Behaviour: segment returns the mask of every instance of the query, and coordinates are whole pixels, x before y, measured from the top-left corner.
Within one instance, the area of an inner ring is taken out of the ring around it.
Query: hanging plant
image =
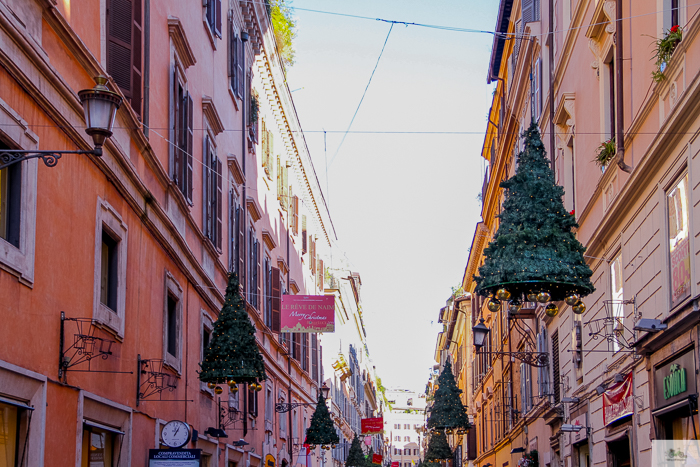
[[[597,149],[597,154],[594,160],[600,167],[605,167],[612,159],[616,153],[615,137],[603,142]]]
[[[539,463],[538,454],[537,450],[533,450],[528,453],[523,454],[523,456],[518,462],[517,467],[538,467]]]
[[[664,74],[665,69],[675,49],[682,39],[682,28],[677,25],[675,25],[667,31],[662,39],[656,40],[655,47],[655,53],[653,57],[656,61],[655,64],[657,68],[652,74],[654,81],[659,82],[663,81],[666,77]]]
[[[257,94],[253,93],[250,98],[250,119],[249,124],[255,124],[258,120],[259,108],[259,104]]]

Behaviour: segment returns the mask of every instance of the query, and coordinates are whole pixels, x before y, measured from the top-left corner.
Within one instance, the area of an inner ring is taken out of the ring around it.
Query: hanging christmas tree
[[[361,447],[360,441],[356,433],[355,434],[348,453],[348,456],[345,463],[346,467],[365,467],[366,460]]]
[[[427,462],[443,459],[451,459],[453,454],[444,432],[436,432],[431,434],[428,442],[428,446],[425,458]]]
[[[574,215],[565,210],[562,199],[564,192],[563,188],[557,185],[535,122],[524,133],[524,149],[518,156],[518,165],[514,176],[499,184],[506,191],[498,229],[492,241],[484,251],[485,261],[474,278],[477,284],[476,290],[480,295],[501,300],[509,300],[519,310],[518,303],[522,301],[557,301],[567,299],[567,303],[573,306],[580,298],[595,291],[591,281],[592,272],[582,257],[585,250],[571,230],[578,227]]]
[[[372,447],[371,446],[368,453],[365,457],[365,466],[368,467],[375,467],[375,465],[373,462],[373,458],[374,452]]]
[[[339,437],[335,430],[334,424],[331,418],[323,395],[319,392],[317,404],[310,423],[309,427],[306,431],[306,443],[312,446],[321,446],[334,445],[339,443]]]
[[[428,429],[435,430],[439,430],[466,429],[469,425],[466,409],[462,403],[460,396],[462,390],[457,387],[452,370],[452,366],[449,359],[445,364],[443,369],[437,381],[438,388],[434,394],[434,401],[432,406],[429,410],[430,414],[427,423]]]
[[[204,353],[204,360],[200,364],[201,370],[199,377],[201,381],[212,384],[229,383],[232,387],[239,383],[252,383],[255,389],[261,386],[257,383],[267,378],[263,359],[258,349],[255,337],[255,328],[251,322],[246,310],[245,301],[241,294],[237,275],[233,272],[229,276],[224,305],[214,326],[210,344]]]

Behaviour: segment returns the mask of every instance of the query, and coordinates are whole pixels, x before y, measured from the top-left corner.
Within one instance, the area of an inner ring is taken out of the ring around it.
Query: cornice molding
[[[196,59],[186,35],[184,28],[179,18],[172,16],[168,16],[168,25],[169,33],[177,52],[183,67],[186,69],[195,64],[196,64]]]
[[[228,154],[227,159],[231,174],[232,174],[235,182],[239,185],[243,185],[245,182],[245,176],[239,163],[237,157],[233,154]]]
[[[212,98],[208,96],[204,95],[202,98],[202,107],[203,113],[208,123],[215,135],[221,134],[224,130],[224,126],[219,115]]]
[[[262,231],[262,239],[266,245],[269,250],[273,250],[277,246],[275,242],[273,237],[270,232],[264,229]]]
[[[258,222],[262,218],[262,214],[257,202],[254,198],[248,196],[246,202],[248,211],[254,223]]]

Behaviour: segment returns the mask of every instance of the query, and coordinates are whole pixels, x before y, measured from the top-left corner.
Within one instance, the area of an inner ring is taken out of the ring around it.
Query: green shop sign
[[[675,363],[670,366],[670,372],[668,376],[664,377],[663,383],[664,399],[668,400],[670,398],[679,395],[687,390],[686,370]]]

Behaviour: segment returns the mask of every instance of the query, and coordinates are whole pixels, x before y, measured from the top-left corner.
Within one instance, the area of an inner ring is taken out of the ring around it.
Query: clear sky
[[[392,24],[386,22],[302,11],[306,9],[451,27],[494,30],[498,1],[465,0],[384,0],[380,1],[294,0],[292,4],[297,22],[296,64],[288,70],[288,82],[314,163],[338,236],[333,255],[343,254],[362,279],[362,302],[370,355],[385,386],[423,391],[434,360],[438,312],[450,295],[452,287],[461,283],[476,222],[480,215],[479,195],[485,166],[480,154],[493,87],[485,83],[493,36],[395,24],[359,112],[343,144],[338,148],[366,87]],[[472,134],[422,134],[409,132],[468,132]]]

